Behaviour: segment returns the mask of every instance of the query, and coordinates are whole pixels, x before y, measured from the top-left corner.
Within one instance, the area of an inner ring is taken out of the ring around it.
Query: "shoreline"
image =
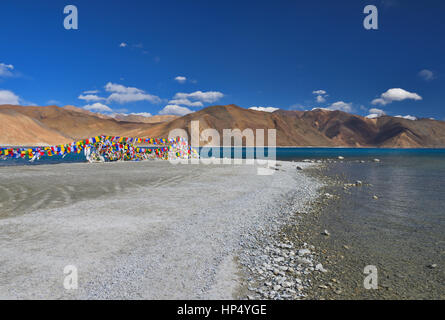
[[[356,267],[368,264],[358,252],[353,240],[335,233],[322,219],[337,202],[349,196],[349,183],[343,179],[341,171],[336,177],[328,176],[324,170],[341,161],[326,158],[322,161],[311,160],[307,162],[277,161],[273,176],[256,176],[256,165],[180,165],[173,165],[166,161],[116,162],[102,166],[97,164],[73,163],[32,167],[4,167],[5,179],[0,184],[0,190],[7,192],[0,194],[0,227],[5,231],[0,238],[0,254],[5,270],[0,270],[0,297],[17,299],[40,298],[75,299],[328,299],[378,299],[397,298],[383,280],[381,290],[363,291],[363,271]],[[78,292],[66,292],[61,287],[63,263],[67,261],[80,265],[82,273]],[[25,272],[26,266],[35,264],[33,268]],[[359,165],[361,161],[351,160]]]
[[[113,163],[105,166],[78,163],[53,166],[5,167],[1,170],[8,173],[0,184],[2,190],[0,227],[4,230],[0,239],[0,253],[3,265],[0,275],[0,297],[18,299],[231,299],[238,294],[242,277],[238,270],[236,256],[260,228],[267,228],[289,213],[279,211],[289,191],[296,193],[298,202],[293,205],[301,211],[308,199],[315,196],[319,183],[295,168],[296,164],[304,168],[314,165],[305,163],[277,162],[277,169],[272,176],[256,176],[256,166],[198,165],[173,165],[166,161]],[[76,265],[79,271],[79,289],[69,293],[62,287],[65,265]]]

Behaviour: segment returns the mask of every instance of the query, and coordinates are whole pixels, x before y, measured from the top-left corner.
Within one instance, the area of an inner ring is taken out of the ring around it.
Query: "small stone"
[[[327,289],[329,288],[325,285],[319,285],[318,287],[322,289]]]
[[[299,166],[297,166],[296,169],[298,170],[302,170],[304,169]]]
[[[273,288],[274,291],[277,291],[281,289],[281,285],[275,285]]]
[[[344,160],[345,158],[342,156],[338,156],[339,161],[340,160]]]
[[[358,180],[355,182],[355,186],[362,186],[363,185],[362,181]]]
[[[298,255],[301,256],[308,254],[309,254],[312,252],[308,249],[302,249],[298,250]]]
[[[298,258],[296,262],[299,264],[306,264],[311,265],[312,263],[312,261],[306,258]]]
[[[379,199],[377,195],[373,195],[373,198],[374,200],[378,200]]]
[[[343,245],[343,248],[347,250],[351,249],[350,248],[349,246],[345,245]]]
[[[282,286],[286,288],[288,288],[292,286],[292,284],[293,283],[287,281],[283,282]]]
[[[319,263],[315,266],[315,270],[318,271],[323,272],[323,273],[327,272],[326,268],[325,270],[322,264],[320,263]]]
[[[380,162],[380,159],[376,159],[378,158],[374,159],[373,158],[373,162]]]
[[[437,267],[437,264],[432,264],[428,266],[430,269],[433,269]]]
[[[330,234],[328,230],[324,230],[321,234],[327,236],[331,235]]]

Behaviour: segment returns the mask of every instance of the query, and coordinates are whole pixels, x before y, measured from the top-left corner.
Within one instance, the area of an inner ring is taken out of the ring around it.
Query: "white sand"
[[[237,267],[234,258],[239,247],[240,236],[268,222],[268,218],[275,213],[286,194],[291,191],[300,195],[301,206],[316,193],[317,183],[302,172],[295,170],[295,163],[282,162],[281,170],[270,176],[258,176],[254,166],[212,165],[172,165],[164,160],[134,163],[80,164],[45,165],[22,167],[0,167],[0,298],[63,299],[185,299],[232,298],[238,286]],[[66,265],[74,265],[78,269],[79,289],[67,291],[63,286],[64,277],[63,270]],[[308,164],[297,163],[303,167]]]

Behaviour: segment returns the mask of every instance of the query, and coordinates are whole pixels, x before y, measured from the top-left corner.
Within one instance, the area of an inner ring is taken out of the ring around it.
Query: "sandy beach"
[[[305,210],[306,203],[315,198],[320,184],[300,170],[296,170],[296,165],[303,167],[311,165],[294,162],[279,162],[273,176],[260,176],[253,165],[173,165],[166,161],[149,161],[132,163],[76,164],[0,167],[0,298],[19,299],[224,299],[239,298],[243,285],[242,268],[238,262],[240,255],[245,254],[246,239],[257,234],[290,215],[292,211]],[[66,290],[62,284],[66,275],[62,272],[67,265],[74,265],[78,271],[78,290]],[[290,194],[293,200],[291,210],[285,207]]]

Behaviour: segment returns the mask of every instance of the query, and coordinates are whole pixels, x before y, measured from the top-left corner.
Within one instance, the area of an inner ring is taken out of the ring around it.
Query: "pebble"
[[[323,273],[327,272],[326,268],[325,270],[322,264],[320,263],[319,263],[315,266],[315,270],[318,271],[319,271]]]
[[[312,252],[308,249],[302,249],[298,250],[298,255],[301,256],[308,254],[309,254]]]
[[[327,236],[331,235],[330,234],[328,230],[324,230],[321,234]]]
[[[432,264],[428,266],[430,269],[433,269],[437,267],[437,264]]]
[[[378,200],[379,199],[377,195],[373,195],[373,198],[374,200]]]

